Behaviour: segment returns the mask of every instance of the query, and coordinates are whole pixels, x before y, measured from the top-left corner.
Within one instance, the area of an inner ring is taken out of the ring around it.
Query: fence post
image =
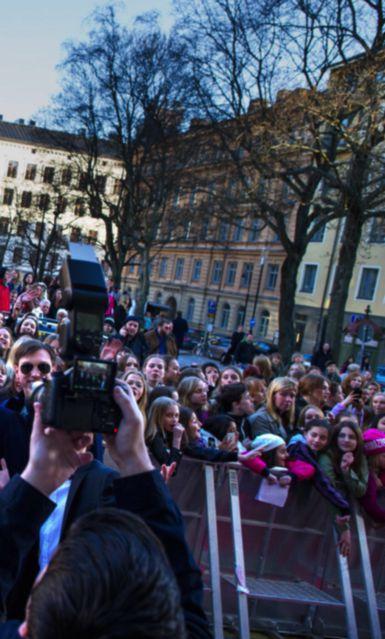
[[[243,544],[241,517],[239,499],[239,489],[237,471],[233,469],[229,469],[228,474],[231,511],[231,522],[233,539],[235,570],[238,610],[239,632],[241,639],[249,639],[250,635],[248,604],[248,591],[246,581]]]
[[[342,556],[340,553],[338,545],[338,534],[333,527],[333,534],[336,545],[337,560],[340,574],[340,579],[345,607],[346,626],[348,639],[359,639],[354,605],[352,588],[351,583],[348,562],[347,558]]]
[[[223,618],[221,594],[219,555],[218,542],[217,521],[214,478],[214,467],[205,464],[204,469],[205,474],[206,504],[209,548],[210,578],[214,628],[214,635],[215,639],[223,639]]]
[[[356,524],[358,539],[360,550],[360,555],[362,571],[364,580],[364,584],[368,609],[369,619],[371,630],[371,639],[382,639],[381,630],[376,597],[371,566],[368,544],[367,540],[365,523],[362,515],[357,512],[357,507],[354,503],[353,510]]]

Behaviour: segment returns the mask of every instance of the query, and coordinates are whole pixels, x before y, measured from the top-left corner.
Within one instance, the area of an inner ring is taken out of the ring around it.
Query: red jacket
[[[3,281],[0,281],[0,312],[2,311],[9,312],[10,310],[10,292],[9,288],[5,285],[4,285]]]

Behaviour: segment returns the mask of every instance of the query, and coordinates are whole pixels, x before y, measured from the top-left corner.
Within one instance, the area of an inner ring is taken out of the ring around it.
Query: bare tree
[[[254,212],[278,237],[287,255],[282,265],[279,318],[279,348],[287,360],[295,344],[294,313],[298,270],[309,243],[316,232],[333,219],[347,216],[354,198],[347,199],[347,181],[355,179],[360,161],[357,144],[353,144],[368,112],[359,118],[360,126],[348,116],[357,111],[357,92],[355,86],[330,82],[330,68],[337,63],[348,69],[351,55],[359,51],[359,26],[349,13],[350,3],[342,0],[308,3],[294,1],[253,3],[248,0],[202,0],[192,5],[182,1],[177,4],[179,14],[183,16],[180,27],[187,44],[191,72],[197,103],[203,115],[210,120],[213,132],[242,187],[243,197],[253,205]],[[377,52],[382,27],[379,3],[368,3],[362,0],[355,16],[357,20],[369,15],[369,21],[363,21],[361,40],[366,42],[368,51]],[[350,139],[349,154],[354,166],[347,168],[346,152],[341,154],[341,143],[345,143]],[[363,184],[367,165],[357,185]],[[333,197],[327,194],[326,184],[333,192]]]
[[[188,83],[183,64],[182,45],[172,31],[168,37],[162,34],[153,15],[140,17],[131,31],[119,23],[114,8],[110,6],[95,12],[93,19],[93,28],[85,42],[67,44],[66,58],[61,66],[63,91],[56,98],[55,108],[56,124],[78,134],[79,143],[72,156],[77,165],[77,173],[82,182],[82,202],[88,215],[103,222],[105,231],[105,258],[111,269],[115,284],[119,286],[123,269],[131,259],[141,263],[140,297],[138,305],[141,309],[148,296],[150,267],[160,247],[177,238],[186,221],[186,210],[182,216],[170,206],[177,187],[181,183],[188,156],[187,145],[178,142],[184,121],[183,103],[188,92]]]

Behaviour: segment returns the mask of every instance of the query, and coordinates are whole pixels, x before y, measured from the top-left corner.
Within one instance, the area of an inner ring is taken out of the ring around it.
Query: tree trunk
[[[296,254],[287,255],[282,265],[281,272],[280,298],[279,311],[279,351],[285,363],[289,363],[291,356],[295,349],[295,324],[294,320],[296,288],[298,272],[301,261],[301,257]]]
[[[344,325],[344,316],[346,304],[348,297],[350,284],[356,260],[357,252],[361,239],[364,222],[363,215],[359,205],[356,206],[353,199],[346,218],[337,267],[335,273],[334,281],[331,295],[330,306],[327,318],[326,334],[325,341],[330,343],[334,358],[337,362],[341,345],[342,332]]]
[[[346,181],[345,205],[347,212],[341,247],[332,290],[330,307],[328,315],[326,333],[326,341],[330,343],[333,356],[337,361],[341,345],[345,308],[349,293],[349,287],[355,265],[357,252],[360,242],[365,221],[364,216],[363,193],[369,168],[369,159],[364,144],[362,151],[357,151],[351,161]]]
[[[148,300],[150,285],[150,267],[151,263],[150,258],[150,253],[148,248],[145,248],[143,252],[141,252],[140,257],[140,268],[139,289],[139,293],[136,299],[136,313],[140,316],[144,316],[144,308],[145,304]]]

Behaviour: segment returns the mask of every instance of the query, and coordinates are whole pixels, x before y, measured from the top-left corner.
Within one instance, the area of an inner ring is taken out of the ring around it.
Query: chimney
[[[31,119],[30,119],[28,124],[31,126],[35,126],[36,125],[36,121]]]
[[[3,121],[3,114],[0,114],[0,121]]]
[[[22,118],[20,118],[16,120],[16,123],[20,125],[24,125],[25,124],[25,120]]]

